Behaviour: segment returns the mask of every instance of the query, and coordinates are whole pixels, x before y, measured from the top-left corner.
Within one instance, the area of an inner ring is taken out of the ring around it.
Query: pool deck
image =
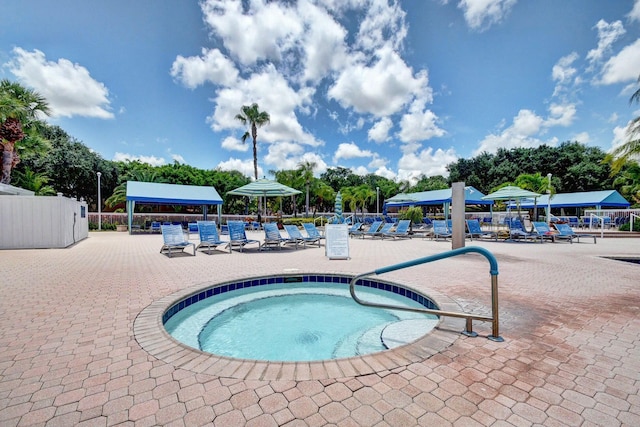
[[[135,235],[114,232],[90,233],[88,238],[68,249],[0,251],[0,426],[143,426],[160,425],[183,426],[323,426],[450,426],[640,426],[640,265],[603,257],[640,257],[640,239],[599,238],[597,243],[545,243],[465,242],[486,248],[496,256],[499,268],[500,332],[505,342],[490,342],[491,323],[473,322],[478,338],[463,336],[449,324],[440,326],[434,337],[372,356],[324,363],[292,364],[238,361],[199,354],[175,344],[155,328],[157,312],[146,315],[154,304],[217,282],[255,276],[300,272],[354,274],[450,250],[451,242],[416,239],[394,240],[350,239],[350,260],[328,260],[320,248],[205,254],[169,258],[158,253],[163,241],[161,235]],[[384,274],[381,279],[396,281],[471,313],[491,314],[489,265],[483,256],[471,254]],[[263,239],[263,232],[249,232],[249,237]]]

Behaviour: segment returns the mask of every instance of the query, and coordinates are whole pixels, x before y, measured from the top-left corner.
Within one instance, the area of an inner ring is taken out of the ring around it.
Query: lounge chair
[[[362,235],[362,231],[361,229],[363,224],[359,222],[355,222],[349,229],[349,231],[348,231],[350,236],[358,236]]]
[[[230,239],[229,243],[228,243],[230,251],[235,248],[239,249],[240,252],[243,252],[244,247],[249,244],[257,243],[259,251],[261,248],[261,242],[257,240],[247,238],[245,230],[243,221],[228,221],[228,227]]]
[[[189,246],[193,246],[193,255],[195,256],[196,252],[196,248],[194,243],[189,242],[184,233],[181,225],[162,225],[161,230],[163,237],[164,243],[160,250],[160,253],[167,253],[170,258],[172,255],[172,251],[177,251],[184,252]]]
[[[318,240],[318,244],[320,247],[322,239],[326,239],[325,238],[316,227],[314,224],[310,223],[303,223],[303,226],[307,234],[310,238],[317,238]]]
[[[445,240],[452,237],[452,234],[449,229],[446,221],[442,220],[432,220],[433,227],[433,231],[432,236],[436,241],[441,238]]]
[[[513,240],[522,239],[525,241],[529,239],[538,240],[542,243],[544,238],[538,233],[533,233],[526,231],[521,221],[517,218],[512,218],[505,221],[509,227],[509,231],[510,235],[509,240]]]
[[[196,246],[196,251],[202,249],[207,248],[207,254],[211,254],[211,249],[217,249],[218,246],[226,245],[229,249],[229,253],[231,253],[231,249],[228,245],[230,241],[222,241],[219,236],[216,223],[215,221],[198,221],[197,224],[200,239],[200,243]]]
[[[298,244],[303,243],[297,239],[289,237],[290,238],[286,238],[281,235],[276,223],[266,223],[262,226],[265,232],[265,237],[261,247],[266,248],[277,248],[281,250],[284,245],[290,244],[295,246],[295,249],[298,249]]]
[[[152,221],[150,227],[150,232],[153,233],[161,233],[161,223],[157,221]]]
[[[573,243],[573,239],[575,239],[579,242],[581,237],[593,238],[594,244],[597,243],[595,235],[587,234],[578,234],[567,224],[554,224],[554,226],[558,232],[558,236],[561,236],[569,238],[570,243]]]
[[[360,235],[362,238],[369,237],[375,237],[379,236],[381,231],[385,228],[386,232],[390,231],[394,224],[390,223],[384,223],[379,221],[375,221],[367,230],[362,232]]]
[[[296,225],[289,224],[291,225],[284,225],[284,227],[290,237],[296,239],[300,242],[302,242],[305,248],[307,243],[312,244],[317,243],[318,247],[320,247],[320,237],[316,237],[306,236],[302,235],[302,234]]]
[[[411,220],[400,220],[397,225],[395,231],[386,232],[381,234],[382,240],[386,237],[390,237],[394,239],[399,238],[411,238],[411,235],[409,233],[409,227],[411,223]]]
[[[468,231],[465,236],[468,237],[473,241],[474,238],[479,239],[486,238],[490,238],[496,241],[498,237],[496,232],[482,230],[480,223],[478,219],[469,219],[471,220],[466,220],[466,224]]]
[[[188,223],[187,228],[189,236],[190,238],[191,234],[193,234],[198,235],[199,233],[198,223]]]
[[[542,239],[549,239],[553,242],[555,242],[557,236],[560,239],[565,238],[558,235],[555,231],[551,230],[546,222],[538,221],[531,222],[532,223],[536,233],[540,235]]]

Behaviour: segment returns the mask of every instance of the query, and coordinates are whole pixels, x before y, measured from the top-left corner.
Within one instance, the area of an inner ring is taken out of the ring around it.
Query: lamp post
[[[379,215],[379,187],[376,187],[376,213],[378,217]]]
[[[100,182],[101,176],[101,172],[97,172],[97,190],[98,198],[97,202],[98,212],[98,230],[101,230],[101,187]]]
[[[550,228],[551,218],[550,206],[551,190],[551,181],[552,175],[553,174],[549,173],[547,175],[548,181],[547,196],[548,194],[547,209],[547,223]]]

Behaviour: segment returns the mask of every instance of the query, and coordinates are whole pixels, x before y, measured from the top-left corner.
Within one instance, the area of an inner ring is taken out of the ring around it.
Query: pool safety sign
[[[325,255],[330,259],[349,259],[349,239],[348,226],[345,224],[327,224],[325,228]]]

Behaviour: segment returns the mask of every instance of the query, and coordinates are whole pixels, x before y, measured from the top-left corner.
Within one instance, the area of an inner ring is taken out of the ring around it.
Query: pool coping
[[[454,343],[461,336],[460,332],[464,329],[464,319],[448,317],[441,317],[438,323],[430,332],[413,342],[388,350],[355,357],[314,361],[288,362],[277,362],[234,358],[216,355],[193,348],[177,341],[165,330],[162,320],[165,311],[178,301],[200,292],[207,287],[217,284],[212,282],[197,284],[158,299],[141,311],[134,321],[133,330],[135,339],[145,351],[154,357],[177,368],[208,375],[245,380],[317,380],[359,376],[383,372],[422,361],[442,351]],[[462,308],[448,296],[435,291],[426,293],[417,289],[409,283],[393,279],[393,283],[428,297],[443,311],[452,311],[463,312]],[[271,276],[305,275],[336,275],[332,273],[307,272],[299,271],[294,274],[279,274]],[[235,280],[246,280],[246,277],[239,277]],[[340,272],[340,276],[349,275]],[[234,280],[224,280],[228,283]]]

